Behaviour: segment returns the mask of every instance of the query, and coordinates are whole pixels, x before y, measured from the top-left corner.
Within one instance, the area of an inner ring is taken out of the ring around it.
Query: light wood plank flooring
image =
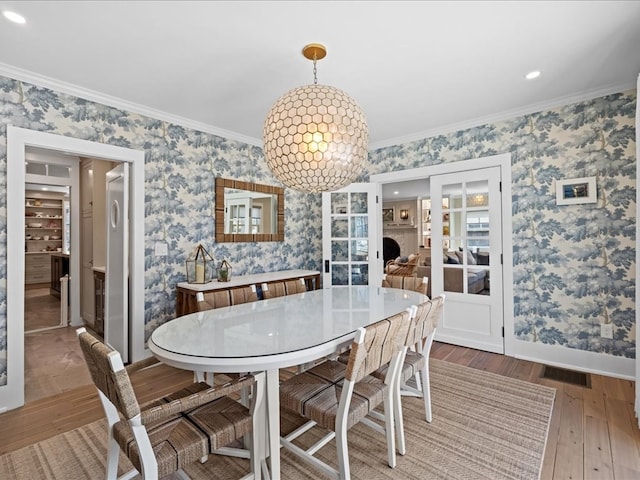
[[[634,382],[591,374],[591,389],[542,378],[543,365],[494,354],[435,342],[432,352],[433,357],[514,378],[555,387],[557,395],[553,411],[541,478],[545,480],[568,479],[612,479],[623,480],[640,478],[640,432],[633,412]],[[33,402],[22,408],[0,415],[0,455],[104,417],[93,385],[73,389],[55,396]],[[194,380],[191,373],[161,365],[133,375],[132,379],[139,398],[143,402],[188,384]]]

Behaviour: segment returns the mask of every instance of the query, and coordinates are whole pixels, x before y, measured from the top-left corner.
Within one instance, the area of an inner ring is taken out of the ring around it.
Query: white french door
[[[502,266],[502,231],[500,177],[500,166],[481,169],[431,176],[432,245],[431,249],[432,297],[444,293],[446,297],[443,317],[437,331],[436,340],[498,353],[504,353],[503,275]]]
[[[379,242],[382,237],[381,224],[379,220],[379,208],[380,186],[376,184],[354,183],[338,191],[323,193],[323,284],[325,288],[342,285],[379,285],[382,277],[382,261]]]

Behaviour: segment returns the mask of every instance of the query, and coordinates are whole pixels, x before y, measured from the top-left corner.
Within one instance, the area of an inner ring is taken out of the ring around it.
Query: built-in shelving
[[[25,284],[50,283],[51,265],[51,254],[62,250],[63,240],[63,198],[49,197],[41,193],[27,190],[25,194],[25,235],[24,239],[25,261]]]

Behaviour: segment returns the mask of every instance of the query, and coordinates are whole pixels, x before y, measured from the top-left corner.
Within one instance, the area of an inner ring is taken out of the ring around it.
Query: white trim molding
[[[24,215],[25,153],[27,146],[62,152],[80,157],[90,157],[119,162],[131,163],[130,246],[130,311],[131,327],[130,347],[132,363],[141,359],[145,356],[144,339],[144,171],[145,151],[136,150],[59,135],[20,128],[8,124],[7,131],[7,246],[7,384],[0,387],[0,410],[17,408],[24,404]],[[71,271],[79,272],[79,255],[71,255]],[[79,229],[72,228],[72,244],[79,245]],[[72,293],[72,306],[75,301]]]
[[[262,147],[262,140],[250,137],[190,119],[122,99],[66,82],[0,62],[0,74],[14,79],[70,95],[101,104],[164,121],[202,132],[256,146]]]
[[[629,380],[635,380],[635,363],[634,359],[575,349],[559,345],[553,345],[520,340],[515,340],[513,344],[514,348],[513,356],[516,358],[568,369]]]
[[[21,81],[120,109],[158,119],[206,133],[256,146],[262,148],[262,139],[251,137],[149,107],[59,80],[5,63],[0,62],[0,74]],[[368,150],[371,151],[386,147],[410,143],[434,136],[441,135],[457,131],[506,120],[521,116],[538,112],[633,89],[633,84],[622,83],[576,93],[506,111],[462,121],[400,137],[383,140],[370,144]]]
[[[369,145],[369,152],[387,147],[415,142],[436,136],[476,127],[508,120],[518,117],[556,108],[612,94],[624,92],[636,88],[633,84],[623,83],[621,84],[613,84],[603,88],[584,91],[538,103],[527,105],[520,108],[509,110],[446,125],[404,136],[376,142]]]

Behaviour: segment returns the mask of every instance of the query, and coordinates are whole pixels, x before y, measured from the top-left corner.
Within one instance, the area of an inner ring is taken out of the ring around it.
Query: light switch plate
[[[155,256],[167,256],[168,254],[168,245],[164,242],[156,242],[155,245]]]
[[[611,324],[601,324],[601,337],[604,338],[612,339],[613,337],[613,325]]]

